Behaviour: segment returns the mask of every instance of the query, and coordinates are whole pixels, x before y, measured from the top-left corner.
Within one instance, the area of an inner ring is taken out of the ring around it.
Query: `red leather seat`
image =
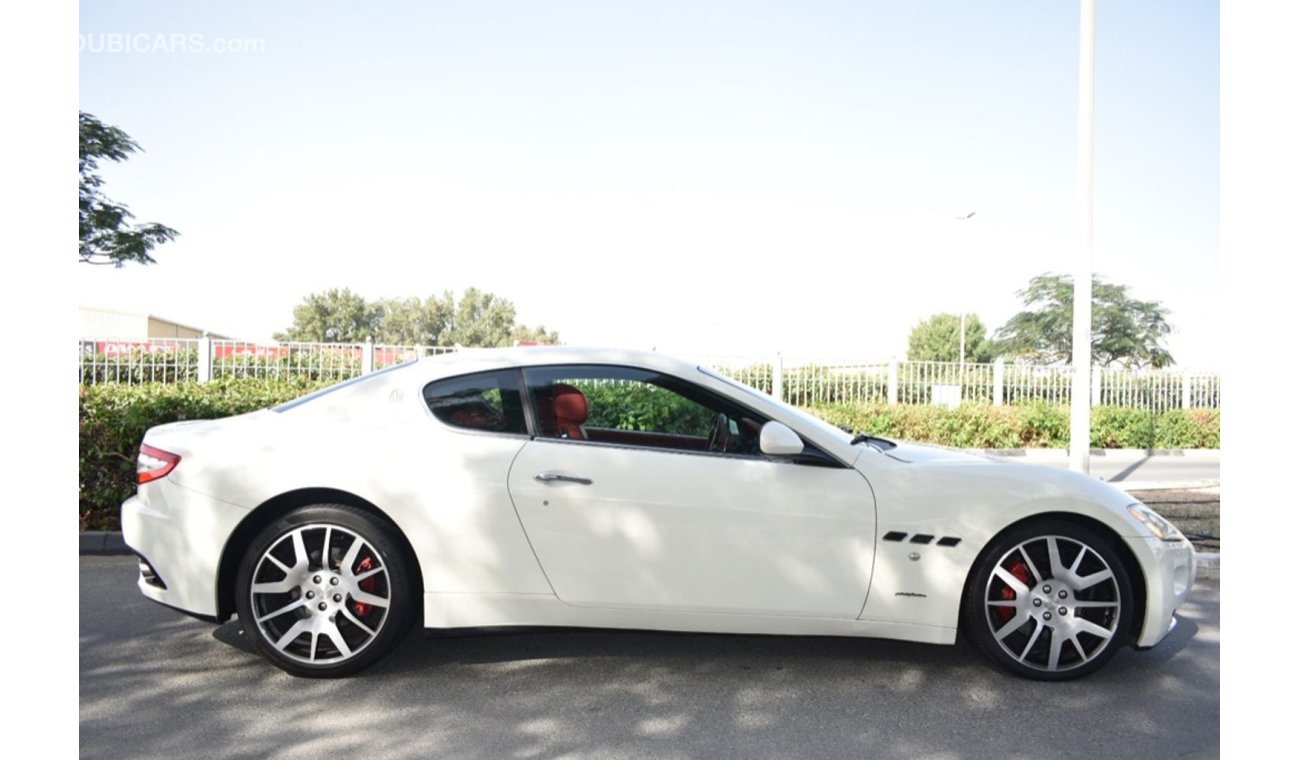
[[[538,389],[533,394],[534,400],[538,415],[541,437],[558,437],[558,431],[555,418],[554,405],[550,395],[544,390]]]
[[[585,395],[575,387],[560,382],[553,386],[553,404],[556,432],[561,437],[582,440],[587,438],[582,426],[587,419],[589,410]]]
[[[453,424],[464,427],[486,430],[499,430],[503,429],[505,421],[504,415],[493,408],[485,401],[477,401],[464,404],[450,414],[449,421]]]

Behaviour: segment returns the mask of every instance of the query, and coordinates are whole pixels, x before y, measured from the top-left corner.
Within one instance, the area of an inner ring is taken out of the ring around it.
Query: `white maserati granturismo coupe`
[[[278,667],[300,676],[340,676],[365,668],[391,650],[416,621],[432,630],[514,626],[574,626],[696,632],[880,637],[952,645],[960,629],[991,661],[1020,676],[1048,680],[1074,679],[1100,668],[1121,646],[1153,647],[1169,632],[1195,578],[1195,552],[1176,527],[1117,487],[1077,474],[849,433],[705,368],[652,353],[546,347],[471,351],[404,364],[341,383],[272,409],[218,420],[177,422],[148,430],[138,456],[138,493],[121,508],[125,541],[139,555],[139,588],[148,598],[215,623],[237,615],[256,648]]]

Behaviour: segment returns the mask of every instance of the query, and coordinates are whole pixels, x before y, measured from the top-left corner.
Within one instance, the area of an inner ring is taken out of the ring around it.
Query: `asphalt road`
[[[319,681],[290,678],[249,652],[236,621],[216,627],[150,603],[134,590],[135,563],[128,557],[80,557],[80,744],[82,757],[428,758],[672,757],[1089,758],[1217,757],[1219,753],[1219,591],[1217,583],[1198,585],[1177,629],[1158,647],[1147,652],[1123,651],[1104,670],[1081,681],[1053,685],[1026,681],[992,670],[970,646],[942,647],[876,640],[696,635],[560,630],[427,638],[416,632],[382,663],[351,680]]]

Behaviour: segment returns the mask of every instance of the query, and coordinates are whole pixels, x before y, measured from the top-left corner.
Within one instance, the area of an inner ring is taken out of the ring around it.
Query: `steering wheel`
[[[728,417],[724,413],[719,413],[714,419],[711,426],[708,438],[707,450],[712,451],[725,452],[730,444],[729,421]]]

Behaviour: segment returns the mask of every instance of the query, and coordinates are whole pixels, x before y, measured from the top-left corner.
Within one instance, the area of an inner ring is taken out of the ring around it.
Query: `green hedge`
[[[589,416],[586,422],[588,426],[625,430],[703,436],[708,434],[714,417],[708,409],[672,392],[644,383],[598,383],[590,381],[577,381],[573,383],[588,397]]]
[[[1069,440],[1069,407],[1041,404],[995,407],[988,405],[964,405],[955,409],[933,406],[897,406],[862,404],[824,404],[807,407],[810,412],[836,425],[885,437],[964,448],[1066,448]],[[1160,413],[1116,407],[1096,407],[1092,411],[1091,446],[1099,448],[1219,448],[1219,410],[1173,410]]]
[[[119,505],[135,491],[134,470],[140,441],[148,428],[176,420],[217,418],[270,407],[331,383],[299,378],[228,378],[205,384],[94,385],[80,389],[80,523],[83,529],[117,529]],[[950,410],[944,407],[873,404],[813,404],[807,410],[836,425],[891,438],[966,448],[1066,447],[1069,433],[1069,407],[1041,405],[1012,406],[966,405]],[[1217,410],[1176,410],[1158,414],[1114,407],[1098,407],[1093,410],[1092,446],[1107,448],[1219,448],[1219,414]],[[594,414],[590,424],[631,429],[677,430],[699,434],[708,428],[708,414],[684,414],[671,395],[642,392],[632,399],[624,387],[586,387]],[[629,410],[622,416],[596,419],[616,398]]]
[[[179,420],[219,418],[262,409],[296,398],[330,383],[296,378],[283,379],[228,379],[210,383],[152,384],[133,386],[114,384],[82,386],[79,396],[79,516],[82,529],[117,529],[119,505],[135,491],[135,468],[139,445],[147,428]]]

